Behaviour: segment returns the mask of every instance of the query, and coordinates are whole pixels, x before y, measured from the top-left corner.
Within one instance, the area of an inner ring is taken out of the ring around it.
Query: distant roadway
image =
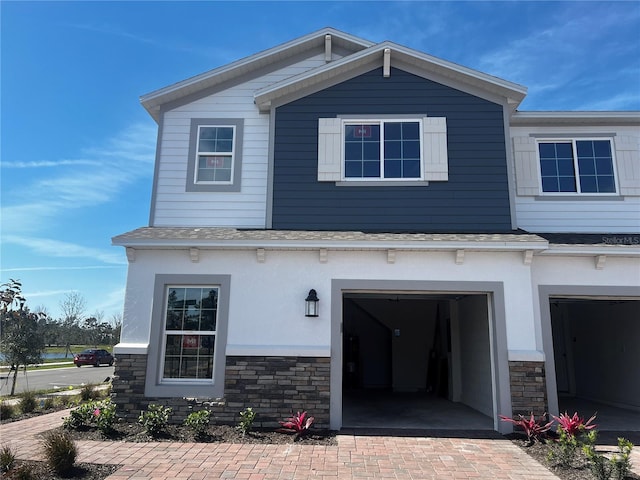
[[[72,364],[70,367],[41,370],[32,370],[25,373],[19,370],[18,374],[15,393],[17,394],[27,391],[34,391],[47,389],[53,389],[57,387],[61,390],[68,389],[70,386],[76,388],[89,383],[98,384],[104,382],[107,377],[111,378],[114,373],[114,367],[105,365],[100,367],[86,366],[78,368]],[[0,396],[9,395],[13,378],[13,372],[7,373],[0,373]]]

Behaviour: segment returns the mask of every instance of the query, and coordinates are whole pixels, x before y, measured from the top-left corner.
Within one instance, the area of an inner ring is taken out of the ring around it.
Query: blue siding
[[[446,232],[507,232],[511,227],[502,106],[394,68],[389,78],[383,78],[381,68],[277,108],[275,127],[272,229]],[[317,181],[318,118],[348,115],[413,114],[447,118],[449,167],[449,182],[432,182],[424,186],[348,187]]]

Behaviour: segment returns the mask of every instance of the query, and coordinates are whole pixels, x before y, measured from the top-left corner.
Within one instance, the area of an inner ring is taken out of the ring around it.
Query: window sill
[[[624,197],[617,194],[589,195],[573,194],[569,194],[567,195],[539,195],[534,197],[535,201],[604,201],[623,201]]]
[[[341,187],[396,187],[400,186],[405,187],[409,186],[418,187],[418,186],[422,187],[430,185],[428,181],[412,180],[405,181],[403,180],[364,180],[362,181],[341,181],[335,182],[335,185]]]

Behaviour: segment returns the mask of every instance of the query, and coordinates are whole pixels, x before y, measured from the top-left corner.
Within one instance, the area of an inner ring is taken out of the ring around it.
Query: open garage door
[[[493,391],[488,296],[483,294],[402,293],[356,292],[343,294],[342,376],[343,408],[343,426],[350,427],[469,429],[493,429]]]
[[[640,299],[593,297],[589,298],[550,296],[549,301],[556,385],[559,411],[577,412],[587,417],[597,410],[599,430],[640,430],[640,309]]]

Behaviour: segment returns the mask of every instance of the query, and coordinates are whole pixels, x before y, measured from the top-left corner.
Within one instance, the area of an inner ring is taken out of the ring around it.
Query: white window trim
[[[208,124],[201,124],[197,127],[196,150],[195,154],[196,156],[193,182],[197,185],[232,185],[233,183],[236,163],[235,159],[236,145],[236,136],[237,129],[235,125],[231,124],[216,124],[212,125]],[[231,156],[231,166],[230,179],[227,181],[206,181],[198,180],[199,162],[201,156]],[[200,140],[200,136],[202,128],[232,128],[233,133],[232,138],[232,148],[230,152],[203,152],[199,150]]]
[[[180,398],[185,396],[185,385],[189,388],[189,395],[196,397],[219,398],[224,397],[227,334],[229,317],[229,310],[231,279],[231,275],[189,274],[155,274],[153,297],[151,313],[150,341],[147,356],[145,391],[145,397],[171,397]],[[216,325],[216,335],[214,355],[213,376],[212,382],[188,379],[176,379],[172,381],[162,380],[164,369],[163,358],[164,338],[166,306],[166,294],[168,286],[210,286],[218,288],[218,299]]]
[[[160,360],[160,367],[157,372],[159,376],[158,381],[162,384],[185,384],[208,385],[215,383],[215,353],[218,346],[218,337],[217,333],[218,327],[218,315],[219,305],[216,303],[216,330],[210,331],[178,330],[167,330],[166,326],[166,322],[168,311],[168,304],[167,300],[170,288],[205,288],[217,290],[217,301],[220,302],[220,285],[214,285],[193,284],[189,285],[179,284],[181,285],[170,284],[165,286],[165,290],[164,294],[165,302],[163,309],[163,317],[162,338]],[[168,378],[164,377],[164,365],[166,350],[166,339],[168,335],[184,335],[215,336],[212,374],[211,378],[194,379],[188,378]]]
[[[541,196],[583,197],[588,196],[606,197],[619,196],[620,192],[618,181],[615,146],[613,137],[560,137],[558,138],[536,138],[536,148],[537,170]],[[577,146],[576,141],[609,141],[612,160],[612,165],[614,180],[615,192],[581,192],[580,181],[580,174],[578,166]],[[572,143],[573,159],[576,188],[576,192],[545,192],[543,188],[539,145],[545,143],[568,143]]]
[[[424,139],[422,118],[354,118],[342,119],[341,126],[341,182],[356,182],[362,184],[363,182],[382,183],[387,183],[424,182],[424,160],[423,145]],[[384,177],[384,123],[399,123],[418,122],[419,128],[420,176],[418,177],[403,178],[393,177],[390,178]],[[380,167],[381,177],[345,177],[345,126],[355,124],[373,125],[377,124],[380,125]]]

